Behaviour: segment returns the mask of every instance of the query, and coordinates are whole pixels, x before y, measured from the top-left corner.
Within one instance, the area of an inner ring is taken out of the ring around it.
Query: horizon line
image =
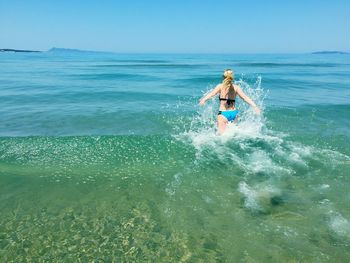
[[[323,53],[342,53],[346,54],[350,51],[338,50],[328,50],[306,51],[294,51],[272,52],[228,52],[206,51],[197,52],[177,51],[117,51],[97,50],[93,50],[74,48],[61,48],[53,47],[46,50],[34,50],[26,49],[4,48],[0,48],[0,52],[12,52],[16,53],[25,52],[31,53],[37,52],[41,53],[48,52],[62,52],[67,51],[65,52],[97,53],[101,53],[124,54],[214,54],[212,55],[229,54],[235,55],[244,54],[242,55],[255,54],[304,54]]]

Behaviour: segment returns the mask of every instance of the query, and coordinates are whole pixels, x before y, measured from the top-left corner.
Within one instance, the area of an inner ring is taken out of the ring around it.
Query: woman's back
[[[219,84],[221,85],[220,90],[219,96],[220,104],[220,110],[230,109],[234,109],[235,107],[235,99],[237,94],[235,86],[233,84],[229,84],[231,85],[227,87],[223,84]]]

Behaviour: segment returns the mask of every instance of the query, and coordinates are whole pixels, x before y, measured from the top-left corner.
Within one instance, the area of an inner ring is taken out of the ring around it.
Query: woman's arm
[[[245,94],[240,87],[241,86],[235,85],[235,89],[237,93],[240,97],[241,98],[247,103],[251,106],[253,107],[254,111],[258,114],[262,113],[261,112],[261,111],[257,106],[252,99]]]
[[[204,105],[206,101],[214,96],[219,93],[221,88],[221,84],[218,84],[215,88],[200,100],[200,105]]]

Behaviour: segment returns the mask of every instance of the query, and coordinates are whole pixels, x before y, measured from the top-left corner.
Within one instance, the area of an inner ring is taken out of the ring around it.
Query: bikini
[[[234,121],[235,120],[237,115],[239,111],[236,109],[234,110],[219,111],[218,114],[219,116],[220,114],[222,115],[230,122]],[[219,100],[222,101],[226,101],[227,105],[229,106],[233,106],[235,99],[228,99],[219,97]]]

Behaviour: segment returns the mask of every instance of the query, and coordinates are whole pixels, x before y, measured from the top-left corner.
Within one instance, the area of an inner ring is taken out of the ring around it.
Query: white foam
[[[245,205],[245,207],[255,210],[261,210],[261,208],[259,204],[258,203],[257,196],[257,192],[253,189],[248,186],[246,182],[241,182],[239,185],[239,192],[244,195],[245,199],[244,203]]]
[[[317,152],[323,157],[321,158],[327,158],[332,165],[336,166],[336,165],[345,163],[350,161],[350,157],[346,155],[336,151],[328,149],[321,149]]]
[[[320,190],[321,188],[322,190],[330,188],[330,185],[328,184],[323,184],[320,186]]]
[[[255,114],[251,108],[242,102],[237,102],[240,111],[238,124],[235,123],[229,124],[223,135],[219,136],[216,133],[216,122],[218,105],[216,100],[209,100],[204,107],[200,108],[197,115],[192,119],[189,130],[182,134],[183,137],[187,137],[193,143],[196,148],[200,148],[200,146],[209,144],[210,145],[213,141],[223,143],[233,139],[238,140],[253,139],[263,137],[262,130],[264,126],[264,118]],[[262,109],[263,107],[263,92],[260,87],[261,83],[261,79],[255,84],[259,86],[251,88],[248,84],[241,80],[238,82],[246,94],[250,96]],[[182,138],[180,134],[178,138]]]
[[[280,166],[274,163],[265,151],[259,150],[257,150],[251,154],[249,159],[248,160],[248,166],[250,170],[254,173],[264,172],[269,173],[273,172],[278,173],[284,172],[289,173],[291,172],[290,169]]]
[[[167,184],[167,188],[166,186],[165,191],[169,196],[174,196],[176,193],[178,187],[180,186],[181,182],[181,178],[182,174],[180,173],[176,173],[174,176],[174,180]]]
[[[348,238],[350,238],[350,222],[339,213],[334,211],[330,211],[330,219],[329,226],[331,230],[340,236]]]
[[[271,183],[269,184],[263,183],[265,184],[258,184],[252,187],[251,187],[245,182],[240,182],[238,188],[239,192],[243,195],[245,199],[244,203],[245,207],[253,210],[260,211],[264,211],[269,208],[266,206],[270,206],[272,197],[281,195],[281,193],[280,189],[272,185]]]

